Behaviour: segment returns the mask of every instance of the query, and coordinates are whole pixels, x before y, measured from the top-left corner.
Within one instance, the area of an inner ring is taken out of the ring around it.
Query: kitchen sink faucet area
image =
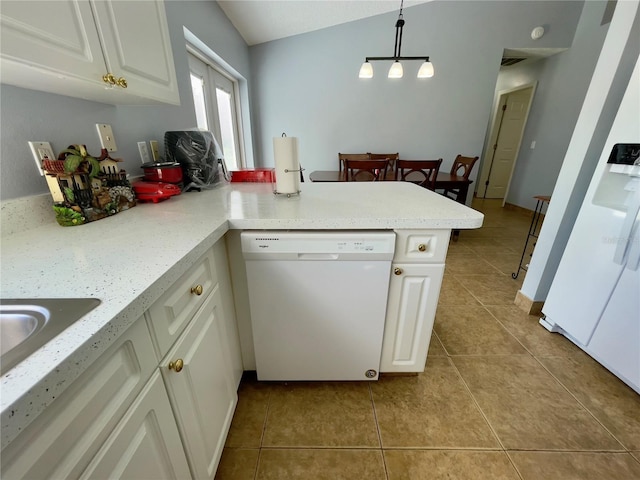
[[[628,480],[640,478],[640,396],[561,335],[550,334],[538,324],[539,316],[526,314],[512,303],[524,277],[513,280],[510,273],[517,266],[531,217],[515,210],[501,208],[501,201],[475,199],[472,207],[486,214],[483,229],[463,231],[458,241],[450,244],[425,372],[407,376],[383,374],[378,382],[259,382],[246,372],[239,389],[237,407],[215,479],[377,479],[499,479]]]

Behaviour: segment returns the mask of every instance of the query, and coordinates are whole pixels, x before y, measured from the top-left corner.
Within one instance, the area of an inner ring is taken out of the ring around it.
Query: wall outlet
[[[117,147],[111,126],[107,124],[95,124],[99,135],[102,148],[107,150],[109,152],[117,151]]]
[[[148,149],[147,145],[148,144],[144,141],[137,143],[140,155],[141,160],[143,164],[151,162],[151,160]]]
[[[56,158],[49,142],[28,142],[35,161],[39,171],[40,175],[44,176],[44,171],[42,167],[42,161],[45,159],[55,160]]]
[[[150,141],[151,154],[153,158],[153,161],[157,162],[160,161],[160,158],[158,141],[154,140]]]

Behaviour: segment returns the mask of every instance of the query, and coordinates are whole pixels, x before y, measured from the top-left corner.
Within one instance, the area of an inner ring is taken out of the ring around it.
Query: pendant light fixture
[[[417,78],[429,78],[434,76],[434,68],[428,56],[420,56],[402,57],[401,52],[403,29],[405,23],[402,12],[403,8],[403,0],[401,0],[401,5],[399,15],[395,25],[396,32],[395,37],[394,53],[393,57],[366,57],[365,61],[360,68],[359,78],[373,78],[373,67],[370,61],[384,61],[392,60],[393,62],[388,73],[388,78],[403,78],[403,67],[400,61],[409,60],[422,60],[423,62],[417,74]]]

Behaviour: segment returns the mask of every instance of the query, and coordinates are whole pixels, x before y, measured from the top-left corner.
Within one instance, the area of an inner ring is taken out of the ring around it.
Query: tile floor
[[[261,383],[246,377],[239,388],[239,401],[216,479],[395,480],[445,479],[600,480],[640,480],[640,396],[561,336],[549,333],[536,323],[538,318],[522,312],[512,304],[525,273],[513,280],[531,218],[519,211],[503,209],[497,201],[475,200],[474,207],[486,213],[483,229],[461,232],[458,242],[451,244],[425,372],[415,376],[383,376],[378,382],[292,383]]]

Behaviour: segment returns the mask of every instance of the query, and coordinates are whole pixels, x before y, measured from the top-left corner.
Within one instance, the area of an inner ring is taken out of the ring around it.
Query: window
[[[197,126],[213,132],[223,151],[225,162],[229,170],[237,170],[243,167],[244,163],[241,155],[239,122],[237,110],[237,83],[203,60],[190,53],[189,58],[189,63],[191,75],[191,84],[194,102]]]

